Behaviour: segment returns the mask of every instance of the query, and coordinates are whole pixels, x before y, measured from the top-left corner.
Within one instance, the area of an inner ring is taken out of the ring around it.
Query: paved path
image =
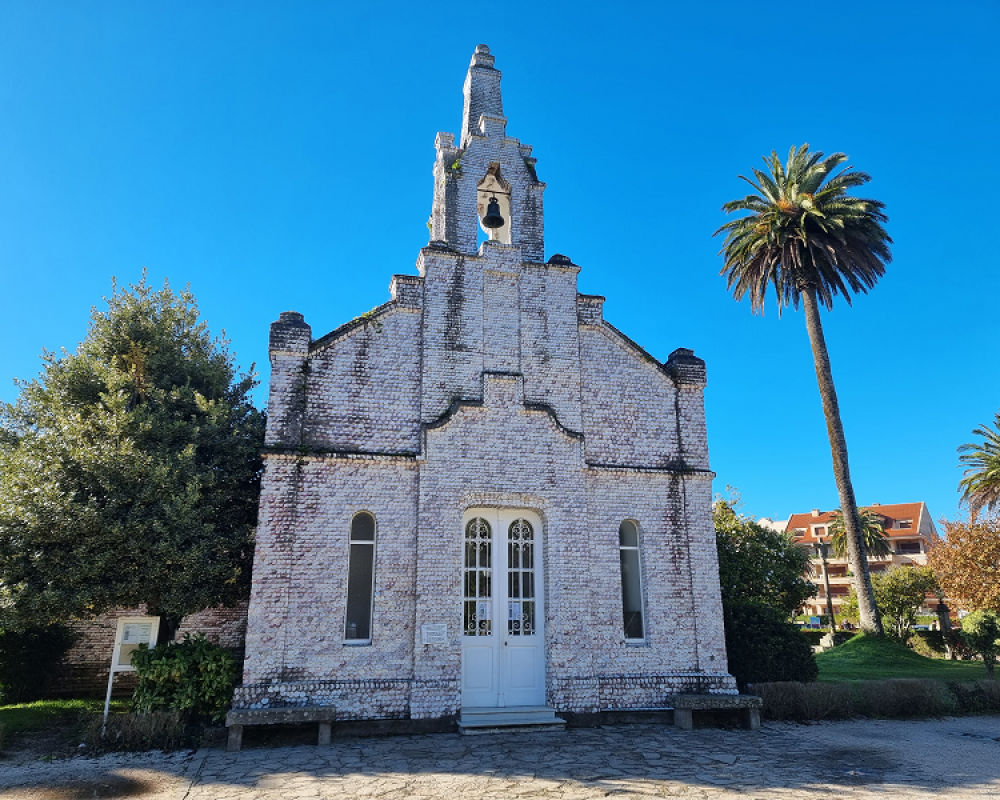
[[[79,793],[60,793],[56,783],[21,782],[18,788],[4,781],[0,761],[0,798],[164,797],[173,800],[398,800],[446,799],[585,800],[610,797],[625,800],[660,797],[709,798],[783,798],[821,800],[828,798],[1000,798],[1000,716],[920,721],[862,721],[805,725],[766,722],[760,733],[707,729],[688,731],[653,725],[620,726],[542,734],[507,734],[465,737],[449,734],[361,739],[335,739],[332,747],[301,746],[246,749],[237,754],[213,749],[182,757],[161,755],[160,780],[147,781],[155,760],[117,765],[110,758],[74,760],[73,764],[91,764],[105,779],[142,768],[145,784],[113,793],[84,794],[77,774]]]

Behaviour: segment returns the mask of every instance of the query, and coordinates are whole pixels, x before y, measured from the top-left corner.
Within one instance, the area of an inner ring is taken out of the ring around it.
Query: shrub
[[[173,750],[191,743],[192,738],[188,733],[183,714],[178,711],[157,711],[148,713],[110,714],[105,725],[104,716],[96,716],[92,718],[84,734],[84,740],[90,752],[118,751]]]
[[[938,681],[923,679],[889,679],[873,681],[863,681],[856,684],[845,682],[822,682],[807,684],[792,682],[772,682],[755,684],[752,689],[763,698],[762,717],[776,720],[812,720],[848,718],[856,714],[889,718],[937,716],[953,713],[959,706],[970,711],[1000,709],[1000,684],[989,681],[955,684],[950,687]]]
[[[828,630],[804,629],[800,629],[800,633],[805,637],[811,646],[815,647],[820,645],[822,639],[828,632]]]
[[[779,681],[814,681],[818,674],[818,668],[809,643],[793,623],[788,622],[782,612],[772,607],[751,601],[729,601],[724,604],[724,618],[729,668],[742,692],[750,684]]]
[[[73,641],[73,636],[65,627],[56,625],[46,628],[30,628],[23,631],[5,630],[0,631],[0,702],[9,704],[29,702],[43,696],[58,667],[60,660]]]
[[[961,637],[968,647],[980,655],[983,659],[988,676],[993,677],[995,660],[1000,652],[1000,615],[990,610],[977,610],[967,615],[962,621]]]
[[[975,712],[992,711],[1000,711],[1000,682],[993,680],[978,680],[980,681],[953,683],[948,686],[955,695],[962,710]]]
[[[203,636],[199,634],[193,637],[185,635],[184,641],[163,643],[150,650],[142,646],[133,654],[132,663],[136,669],[138,684],[133,697],[133,708],[139,712],[149,712],[168,709],[180,712],[184,717],[220,721],[229,707],[237,675],[236,665],[232,656],[224,649],[211,643]]]
[[[852,716],[852,684],[827,682],[818,683],[780,682],[754,684],[753,691],[763,698],[762,714],[766,719],[783,720],[801,720],[844,719]]]
[[[947,654],[946,641],[944,634],[940,631],[934,630],[927,631],[913,631],[906,643],[908,647],[918,654],[930,658],[945,658]]]
[[[884,680],[858,682],[856,687],[854,708],[856,712],[867,716],[896,718],[908,717],[940,716],[954,712],[958,705],[957,699],[948,689],[946,685],[936,680],[912,678],[896,678]]]

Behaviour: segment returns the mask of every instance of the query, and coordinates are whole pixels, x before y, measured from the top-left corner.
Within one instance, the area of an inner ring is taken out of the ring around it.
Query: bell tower
[[[476,47],[464,84],[464,104],[460,143],[456,147],[454,134],[439,133],[435,142],[437,153],[434,169],[434,196],[430,224],[432,242],[445,243],[451,250],[470,255],[477,254],[478,230],[482,227],[491,240],[518,247],[525,262],[541,263],[544,259],[544,229],[543,196],[545,184],[538,181],[531,147],[507,135],[500,88],[501,72],[494,67],[494,58],[485,44]]]

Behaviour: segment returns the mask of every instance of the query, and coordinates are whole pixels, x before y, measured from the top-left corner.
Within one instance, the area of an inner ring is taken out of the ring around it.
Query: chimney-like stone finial
[[[471,61],[463,91],[465,97],[461,138],[461,146],[466,147],[470,136],[481,135],[480,121],[483,116],[498,118],[504,118],[500,86],[501,72],[494,68],[495,57],[490,54],[488,45],[480,44],[476,48]]]

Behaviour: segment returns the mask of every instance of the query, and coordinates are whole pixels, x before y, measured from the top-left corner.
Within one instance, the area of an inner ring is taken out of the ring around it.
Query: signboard
[[[121,625],[121,636],[114,665],[115,671],[133,671],[134,669],[131,664],[131,656],[141,643],[149,646],[155,646],[155,638],[153,630],[154,622],[150,621],[139,622],[129,621]],[[154,618],[157,623],[159,618]]]
[[[436,644],[447,644],[447,624],[424,624],[421,627],[423,645]]]
[[[114,677],[117,673],[134,671],[131,661],[132,653],[138,648],[140,644],[144,644],[151,648],[156,645],[159,623],[159,617],[146,617],[122,617],[118,619],[116,634],[112,655],[104,714],[105,721],[107,718]]]

